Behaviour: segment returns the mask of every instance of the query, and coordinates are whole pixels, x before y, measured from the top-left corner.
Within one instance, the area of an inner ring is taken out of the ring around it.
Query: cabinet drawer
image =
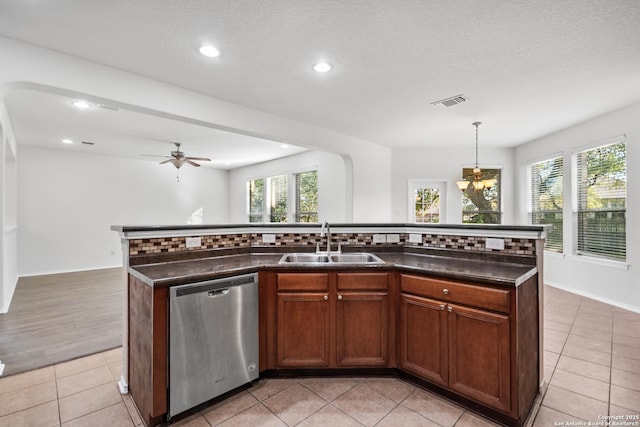
[[[401,290],[408,293],[450,302],[473,306],[506,313],[510,312],[510,292],[506,290],[491,288],[483,286],[466,284],[444,280],[407,275],[402,274],[401,277]]]
[[[278,291],[328,291],[329,276],[328,273],[277,273],[277,287]]]
[[[337,273],[337,285],[339,290],[387,290],[387,281],[388,273]]]

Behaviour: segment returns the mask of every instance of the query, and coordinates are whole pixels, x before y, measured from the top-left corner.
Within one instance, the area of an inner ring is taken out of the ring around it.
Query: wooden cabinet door
[[[510,412],[510,381],[510,336],[509,317],[504,315],[455,305],[448,305],[449,353],[449,387],[454,390],[484,404],[506,412]]]
[[[330,351],[330,313],[328,297],[326,293],[277,293],[277,364],[281,367],[328,367]]]
[[[445,387],[448,382],[448,359],[447,324],[447,316],[446,305],[441,302],[425,298],[402,294],[400,298],[399,353],[399,362],[400,368]]]
[[[336,344],[337,366],[364,367],[385,367],[388,361],[388,332],[389,328],[388,317],[388,292],[338,292],[337,299]]]

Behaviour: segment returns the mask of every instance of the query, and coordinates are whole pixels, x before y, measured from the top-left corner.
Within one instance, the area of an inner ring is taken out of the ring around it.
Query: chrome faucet
[[[320,237],[325,237],[325,226],[327,231],[326,233],[327,239],[327,250],[326,252],[329,257],[331,253],[331,237],[330,226],[328,222],[324,221],[322,224],[321,228]],[[317,251],[318,253],[319,251],[319,244],[318,242]]]

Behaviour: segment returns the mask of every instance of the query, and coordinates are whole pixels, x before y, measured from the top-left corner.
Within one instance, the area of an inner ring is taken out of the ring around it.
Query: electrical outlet
[[[386,237],[386,235],[382,234],[374,234],[373,237],[373,242],[374,244],[378,243],[385,243],[387,242]]]
[[[485,245],[487,249],[505,250],[504,249],[504,239],[494,238],[486,238],[486,242]]]
[[[262,239],[263,243],[275,243],[276,241],[276,235],[274,234],[262,234]]]
[[[411,233],[409,236],[409,242],[412,243],[422,243],[422,234],[415,233]]]
[[[199,247],[202,245],[200,236],[196,237],[187,237],[186,240],[186,248],[192,248]]]
[[[386,238],[387,243],[398,243],[400,242],[400,238],[399,234],[388,234],[387,233]]]

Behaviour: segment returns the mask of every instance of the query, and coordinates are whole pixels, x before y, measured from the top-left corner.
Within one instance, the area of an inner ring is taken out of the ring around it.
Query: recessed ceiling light
[[[279,146],[284,149],[290,148],[289,147],[289,145],[288,144],[284,144],[284,143]]]
[[[91,108],[91,106],[87,101],[81,100],[74,100],[76,101],[72,101],[72,105],[79,109],[84,110]]]
[[[65,144],[72,144],[74,141],[68,138],[64,138],[66,139],[62,139],[61,142]]]
[[[208,45],[203,45],[199,48],[199,52],[203,55],[209,57],[217,57],[220,55],[220,51],[216,48],[214,46]]]
[[[324,62],[318,62],[313,66],[313,70],[319,73],[324,73],[328,72],[332,69],[332,65],[328,63]]]

